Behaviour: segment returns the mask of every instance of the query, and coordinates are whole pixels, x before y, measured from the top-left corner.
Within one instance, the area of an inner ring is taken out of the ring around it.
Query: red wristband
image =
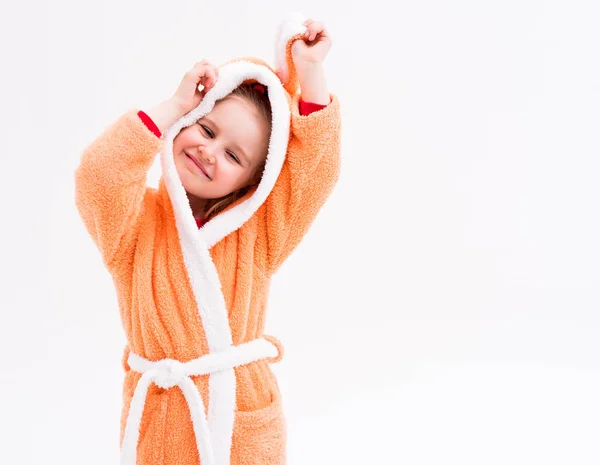
[[[328,105],[324,105],[310,102],[306,102],[302,100],[299,100],[299,111],[302,116],[306,116],[314,112],[322,109],[326,107]]]
[[[150,131],[151,131],[159,138],[162,136],[161,132],[154,122],[153,121],[145,112],[139,110],[138,115],[142,121]]]

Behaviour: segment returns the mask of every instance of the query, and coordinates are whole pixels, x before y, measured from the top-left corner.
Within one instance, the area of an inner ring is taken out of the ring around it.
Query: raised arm
[[[146,191],[146,178],[155,156],[160,149],[161,140],[145,125],[137,111],[131,110],[120,117],[83,151],[80,163],[75,172],[75,199],[77,208],[87,230],[97,246],[107,267],[111,268],[116,257],[121,249],[131,244],[136,232],[138,219]]]
[[[112,268],[116,259],[126,259],[129,251],[133,251],[140,224],[139,220],[145,200],[152,201],[146,184],[147,174],[162,144],[161,134],[181,117],[200,104],[206,92],[213,87],[217,79],[217,69],[204,59],[187,72],[172,97],[157,105],[146,113],[131,110],[122,116],[85,150],[75,174],[76,204],[87,229],[99,249],[108,268]],[[204,90],[198,91],[198,84],[203,84]]]
[[[331,45],[331,40],[322,23],[310,20],[305,23],[308,31],[302,39],[293,41],[291,52],[300,87],[301,93],[293,98],[291,121],[291,132],[287,155],[279,177],[265,205],[265,225],[267,250],[266,259],[266,271],[270,274],[275,272],[303,238],[337,182],[340,172],[340,111],[338,98],[328,92],[322,63]],[[300,100],[327,106],[306,116],[299,113],[299,104]]]
[[[325,108],[306,116],[300,115],[295,104],[292,115],[292,131],[287,156],[278,179],[265,205],[265,209],[267,256],[267,274],[273,274],[301,241],[332,191],[340,175],[340,127],[339,104],[337,97],[331,94],[331,103]]]

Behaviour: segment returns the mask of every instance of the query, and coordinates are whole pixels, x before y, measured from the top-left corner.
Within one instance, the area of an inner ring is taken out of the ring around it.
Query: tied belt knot
[[[186,365],[178,360],[166,359],[156,363],[153,379],[154,383],[161,388],[168,389],[180,384],[184,378],[190,376],[189,367],[186,371]]]

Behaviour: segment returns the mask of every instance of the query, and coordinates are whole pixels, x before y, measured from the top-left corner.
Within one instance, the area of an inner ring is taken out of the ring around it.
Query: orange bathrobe
[[[175,122],[159,140],[142,122],[134,109],[124,114],[84,151],[76,175],[76,204],[86,228],[98,248],[115,285],[122,322],[127,340],[121,426],[121,464],[176,465],[285,464],[286,431],[279,389],[269,364],[281,358],[281,348],[277,340],[263,334],[270,279],[303,237],[338,180],[340,167],[340,105],[334,94],[328,107],[304,117],[298,113],[298,83],[291,57],[291,43],[305,32],[301,17],[286,20],[280,29],[277,74],[265,62],[255,59],[234,60],[220,67],[218,83],[208,92],[199,107]],[[273,110],[272,132],[266,166],[260,184],[198,229],[173,163],[173,138],[185,128],[210,111],[216,102],[242,83],[251,80],[266,85]],[[147,186],[147,172],[159,154],[163,173],[157,189]]]

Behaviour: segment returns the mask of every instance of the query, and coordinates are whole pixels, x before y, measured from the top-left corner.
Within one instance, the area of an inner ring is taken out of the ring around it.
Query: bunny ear
[[[303,36],[307,29],[303,24],[308,19],[299,13],[289,13],[283,18],[278,29],[275,44],[275,70],[285,89],[293,97],[298,91],[299,84],[295,67],[292,58],[291,48],[294,41]]]

